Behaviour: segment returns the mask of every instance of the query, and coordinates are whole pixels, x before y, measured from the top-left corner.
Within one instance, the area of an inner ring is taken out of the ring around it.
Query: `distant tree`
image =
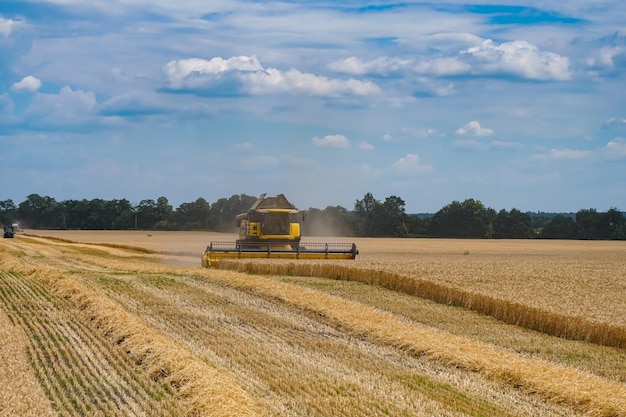
[[[397,196],[388,196],[382,204],[383,208],[383,219],[380,220],[383,224],[383,234],[387,236],[400,237],[406,237],[409,235],[409,231],[407,223],[407,216],[405,210],[405,201],[401,198]]]
[[[7,225],[11,224],[16,221],[17,211],[17,207],[11,199],[6,199],[8,200],[0,201],[0,225]]]
[[[34,228],[58,228],[62,227],[63,221],[63,213],[61,207],[54,198],[47,196],[41,196],[37,194],[30,194],[24,202],[20,203],[17,210],[18,215],[25,227]]]
[[[599,238],[599,231],[598,227],[600,220],[600,215],[597,210],[592,208],[593,209],[583,209],[579,210],[576,214],[576,224],[578,231],[578,237],[582,239],[595,239]]]
[[[495,211],[484,206],[482,202],[472,199],[468,199],[462,202],[454,201],[436,212],[430,220],[429,231],[432,236],[441,237],[476,238],[492,237],[493,233],[493,221],[495,218]]]
[[[114,200],[111,202],[114,208],[116,216],[112,222],[110,227],[113,229],[133,229],[135,226],[135,212],[134,208],[130,202],[126,199],[122,199],[118,200]]]
[[[207,230],[209,227],[209,221],[211,213],[211,205],[203,198],[198,198],[195,202],[187,203],[182,203],[176,210],[174,216],[176,220],[177,228],[184,230]]]
[[[231,232],[236,230],[236,215],[247,212],[252,205],[256,202],[257,198],[243,194],[239,195],[233,195],[229,198],[221,198],[211,205],[210,214],[208,219],[208,224],[211,229],[224,232]]]
[[[158,211],[157,204],[153,199],[145,199],[140,201],[135,210],[136,216],[136,227],[139,229],[143,229],[145,230],[152,229],[159,220],[159,215]]]
[[[605,239],[626,239],[626,221],[622,212],[616,208],[611,208],[606,212],[600,214],[597,225],[599,237]]]
[[[153,227],[154,229],[159,230],[167,230],[171,229],[170,220],[173,214],[173,208],[169,203],[167,198],[162,196],[157,199],[156,204],[156,215],[157,219]]]
[[[545,222],[540,234],[540,238],[553,239],[575,239],[578,235],[576,222],[570,217],[563,215],[556,215],[551,219]]]
[[[303,215],[302,230],[302,234],[306,236],[351,236],[355,234],[354,227],[354,219],[351,212],[341,206],[328,206],[323,210],[312,208],[308,209]]]
[[[378,222],[383,218],[384,212],[381,202],[375,199],[373,195],[368,191],[361,200],[356,200],[354,207],[354,211],[356,222],[356,228],[358,236],[380,236],[382,232],[381,224]]]
[[[405,218],[405,224],[408,231],[409,236],[417,237],[424,236],[428,235],[428,229],[429,221],[422,218],[416,214],[407,214]]]
[[[496,216],[494,224],[494,237],[512,239],[522,239],[531,237],[533,233],[531,216],[514,208],[509,212],[503,209]]]

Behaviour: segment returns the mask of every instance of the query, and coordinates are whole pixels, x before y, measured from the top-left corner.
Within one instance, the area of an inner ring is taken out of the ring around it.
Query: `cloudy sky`
[[[349,209],[369,191],[380,201],[393,194],[405,200],[407,213],[433,212],[455,200],[476,199],[497,210],[515,208],[525,211],[577,211],[582,208],[626,210],[626,3],[621,0],[557,1],[450,1],[417,2],[302,0],[266,1],[156,0],[1,0],[0,11],[0,200],[11,199],[18,204],[34,193],[57,199],[127,199],[134,203],[165,196],[174,207],[201,197],[210,202],[236,194],[283,193],[301,209],[339,205]]]

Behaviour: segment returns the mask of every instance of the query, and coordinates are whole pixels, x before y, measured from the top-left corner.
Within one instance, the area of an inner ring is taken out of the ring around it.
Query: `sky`
[[[381,201],[392,195],[404,199],[406,213],[432,213],[453,202],[472,198],[496,210],[571,212],[589,208],[626,210],[626,3],[621,0],[559,1],[425,1],[238,0],[0,0],[0,200],[12,199],[17,205],[33,193],[57,199],[126,199],[133,203],[165,196],[173,207],[202,198],[211,203],[235,195],[283,194],[300,209],[341,206],[350,210],[368,192]]]

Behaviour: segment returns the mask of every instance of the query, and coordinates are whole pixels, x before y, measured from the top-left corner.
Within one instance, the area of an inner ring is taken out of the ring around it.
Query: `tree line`
[[[420,215],[406,213],[404,200],[397,196],[390,196],[381,201],[377,199],[370,193],[366,193],[362,199],[356,200],[352,211],[340,206],[329,206],[324,209],[310,208],[305,211],[302,226],[302,235],[380,237],[420,237],[521,239],[536,238],[559,239],[626,239],[626,221],[623,213],[615,207],[605,212],[599,212],[595,209],[582,209],[574,214],[554,214],[522,212],[516,209],[495,211],[477,200],[454,201],[432,214]],[[148,230],[200,230],[226,232],[236,232],[235,216],[249,209],[258,198],[240,193],[211,203],[200,197],[193,202],[185,203],[174,209],[165,196],[155,200],[145,199],[134,205],[126,199],[116,200],[88,199],[56,201],[53,197],[32,194],[16,206],[12,200],[0,201],[0,223],[7,224],[19,221],[22,228],[42,229],[127,230],[135,229]]]

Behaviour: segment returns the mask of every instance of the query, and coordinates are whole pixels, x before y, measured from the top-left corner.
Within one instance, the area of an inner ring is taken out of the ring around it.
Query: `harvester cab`
[[[211,242],[202,255],[202,265],[205,267],[216,266],[222,258],[273,258],[296,259],[355,259],[359,251],[354,243],[301,243],[300,224],[303,215],[298,208],[289,202],[282,193],[272,198],[263,193],[247,212],[236,216],[236,220],[239,231],[239,238],[234,242]]]

